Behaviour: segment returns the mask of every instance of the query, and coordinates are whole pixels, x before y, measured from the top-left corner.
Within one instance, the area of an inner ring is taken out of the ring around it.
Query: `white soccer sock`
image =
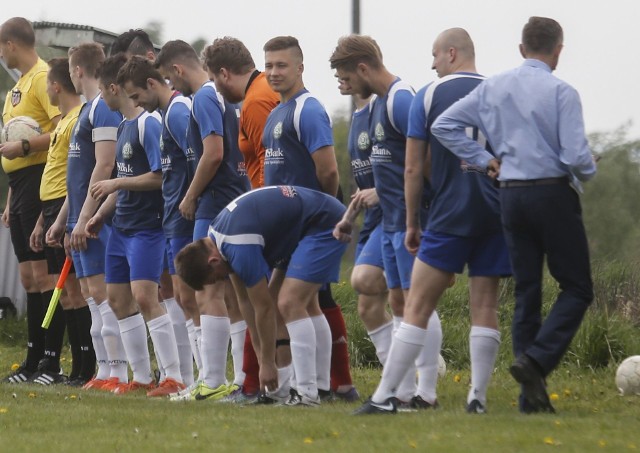
[[[94,379],[105,380],[110,377],[110,368],[107,354],[102,336],[102,320],[99,309],[92,297],[88,297],[86,301],[89,307],[92,321],[90,331],[98,368]]]
[[[233,362],[234,374],[234,379],[233,383],[239,386],[243,384],[245,378],[245,374],[242,369],[243,365],[243,358],[244,348],[247,326],[246,322],[243,320],[235,323],[231,324],[230,328],[231,344],[231,350]]]
[[[119,378],[119,382],[128,383],[128,367],[127,356],[122,339],[118,321],[107,300],[104,300],[98,307],[101,316],[102,324],[101,334],[108,359],[110,368],[110,378]]]
[[[174,297],[163,301],[171,321],[175,336],[178,353],[180,368],[180,373],[184,384],[188,386],[193,383],[193,358],[189,336],[184,313]]]
[[[197,381],[202,381],[204,375],[203,373],[204,367],[202,357],[202,329],[201,325],[196,327],[194,324],[194,337],[196,345],[196,349],[198,358],[200,364],[198,367],[198,372]]]
[[[393,333],[393,322],[389,322],[372,331],[368,332],[368,334],[375,348],[377,357],[382,365],[385,364],[391,345]]]
[[[292,365],[290,364],[277,370],[278,374],[278,388],[274,391],[268,391],[267,394],[269,396],[273,396],[277,398],[286,398],[290,394],[291,384],[291,379],[293,371]]]
[[[471,387],[467,399],[467,404],[476,399],[482,404],[486,405],[486,396],[487,390],[493,371],[500,344],[500,331],[491,328],[472,326],[470,333],[471,379]]]
[[[200,315],[202,332],[201,343],[202,373],[203,381],[212,388],[216,388],[225,383],[226,379],[225,377],[229,342],[230,338],[230,321],[228,317],[217,317],[209,315]]]
[[[164,378],[171,378],[179,382],[183,382],[180,370],[180,365],[174,330],[169,315],[165,314],[149,321],[147,324],[152,341],[157,355],[164,371]]]
[[[416,361],[416,365],[418,372],[418,384],[417,393],[423,400],[432,404],[436,402],[437,396],[436,388],[438,377],[438,361],[442,343],[442,330],[440,320],[435,310],[429,319],[428,323],[427,332],[423,349]]]
[[[412,369],[418,356],[423,348],[427,334],[426,330],[403,322],[398,329],[394,336],[392,343],[390,352],[383,370],[383,375],[381,381],[371,399],[375,402],[380,403],[391,397],[396,396],[394,390],[397,389],[401,381],[407,375],[407,371]]]
[[[395,396],[402,402],[409,402],[416,393],[417,389],[416,380],[416,369],[415,364],[408,368],[406,373],[399,383]],[[391,344],[395,335],[403,320],[403,318],[398,316],[393,316],[393,324],[392,337],[389,348],[391,348]]]
[[[149,352],[147,344],[147,337],[144,319],[139,312],[133,315],[118,321],[124,348],[131,368],[133,373],[133,380],[143,384],[149,384],[152,380],[150,360]]]
[[[186,320],[186,325],[190,344],[192,356],[198,371],[199,372],[202,366],[201,361],[200,353],[196,338],[196,328],[192,319]]]
[[[316,316],[310,318],[313,323],[316,339],[316,361],[317,385],[318,389],[329,391],[331,389],[330,382],[331,361],[332,343],[331,330],[326,318],[323,313],[322,315]]]
[[[307,396],[312,399],[316,399],[318,392],[316,366],[316,338],[314,326],[310,318],[305,318],[285,324],[287,328],[290,338],[290,344],[292,359],[298,392]]]

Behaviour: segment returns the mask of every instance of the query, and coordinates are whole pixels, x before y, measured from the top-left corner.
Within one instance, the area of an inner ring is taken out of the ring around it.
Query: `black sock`
[[[91,313],[89,306],[85,306],[75,310],[75,317],[77,325],[82,358],[82,366],[80,370],[80,377],[89,380],[95,375],[96,359],[90,330],[92,322]]]
[[[332,308],[338,306],[333,298],[330,285],[326,284],[319,290],[318,295],[319,301],[319,305],[322,310]]]
[[[43,308],[43,299],[41,293],[37,293],[27,293],[27,313],[28,335],[26,367],[30,371],[36,371],[38,366],[39,361],[43,358],[44,350],[45,330],[41,327],[45,312]]]
[[[76,317],[76,310],[72,309],[62,310],[65,316],[67,328],[67,335],[70,347],[72,358],[72,368],[68,378],[71,380],[76,378],[79,376],[82,365],[81,346]]]
[[[58,302],[48,329],[46,329],[44,348],[44,356],[48,361],[47,370],[55,372],[59,371],[60,367],[60,357],[65,329],[65,317],[62,308]],[[53,293],[53,290],[42,292],[42,298],[48,302],[49,302]]]

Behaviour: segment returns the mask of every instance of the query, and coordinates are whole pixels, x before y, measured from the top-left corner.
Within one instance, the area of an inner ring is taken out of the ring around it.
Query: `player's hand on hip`
[[[488,162],[487,167],[487,172],[488,176],[495,180],[499,176],[500,172],[500,161],[496,159],[492,159]]]

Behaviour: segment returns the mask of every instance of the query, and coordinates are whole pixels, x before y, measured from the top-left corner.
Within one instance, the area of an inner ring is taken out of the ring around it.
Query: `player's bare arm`
[[[65,232],[65,228],[68,216],[68,201],[65,197],[65,200],[55,221],[48,231],[45,232],[45,242],[47,246],[52,247],[61,247]]]
[[[189,220],[195,219],[195,214],[198,198],[202,193],[207,185],[215,176],[224,156],[223,137],[212,133],[203,140],[203,154],[197,166],[194,177],[184,198],[180,204],[179,209],[183,217]]]
[[[108,196],[104,202],[91,219],[87,222],[86,229],[86,235],[91,238],[98,238],[99,233],[104,224],[105,221],[115,210],[117,195],[117,191]]]
[[[255,318],[256,328],[260,343],[260,349],[258,355],[260,362],[260,387],[264,390],[274,390],[278,388],[277,370],[275,359],[276,313],[276,305],[269,292],[267,280],[264,278],[257,284],[250,288],[246,289],[255,312]]]
[[[316,168],[316,175],[320,184],[321,188],[323,192],[333,196],[337,196],[339,181],[339,176],[337,168],[337,163],[333,146],[326,146],[320,148],[311,154]]]
[[[412,255],[416,254],[420,244],[420,237],[422,230],[420,223],[420,207],[424,182],[424,166],[428,150],[428,144],[426,141],[409,137],[406,143],[406,159],[404,180],[405,188],[404,187],[406,206],[406,227],[405,246]]]

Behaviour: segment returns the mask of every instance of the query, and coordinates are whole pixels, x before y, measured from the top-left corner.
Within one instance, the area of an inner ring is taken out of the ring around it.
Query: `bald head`
[[[459,28],[452,28],[446,30],[439,34],[434,43],[432,52],[433,58],[433,62],[432,69],[436,70],[439,77],[443,77],[456,72],[475,72],[475,55],[474,44],[466,30]]]
[[[442,32],[436,39],[436,45],[440,46],[443,50],[446,50],[452,48],[456,49],[460,58],[471,59],[475,59],[475,54],[474,45],[467,31],[461,28],[452,28]]]

